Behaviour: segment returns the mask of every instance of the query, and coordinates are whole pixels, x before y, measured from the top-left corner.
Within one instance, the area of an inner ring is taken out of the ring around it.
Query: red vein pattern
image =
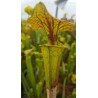
[[[32,16],[30,18],[29,17],[27,21],[30,25],[31,23],[32,28],[35,30],[39,29],[40,28],[45,30],[47,34],[51,44],[55,44],[55,42],[57,39],[57,35],[59,32],[68,31],[73,31],[74,29],[74,25],[75,27],[74,23],[73,23],[69,21],[64,20],[60,20],[51,16],[48,12],[45,6],[42,2],[41,2],[37,4],[34,9]]]

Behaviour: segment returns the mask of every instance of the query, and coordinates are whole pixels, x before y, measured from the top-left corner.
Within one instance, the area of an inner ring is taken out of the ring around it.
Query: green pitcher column
[[[45,72],[45,76],[47,91],[47,97],[50,98],[56,98],[56,91],[58,80],[59,72],[59,68],[63,52],[65,47],[61,46],[53,45],[42,45],[41,47],[41,51],[43,55],[44,65]]]

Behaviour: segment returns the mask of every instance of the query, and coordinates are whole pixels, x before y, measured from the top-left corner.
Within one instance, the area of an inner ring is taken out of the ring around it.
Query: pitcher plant
[[[29,23],[34,30],[38,30],[39,28],[44,30],[46,33],[49,40],[50,41],[46,44],[40,45],[42,54],[43,54],[43,58],[45,74],[46,87],[47,91],[47,98],[56,98],[57,87],[59,74],[59,69],[62,58],[63,53],[64,49],[68,48],[67,47],[63,45],[64,46],[62,46],[57,43],[58,42],[57,38],[58,40],[58,35],[60,32],[67,31],[73,31],[74,29],[75,24],[73,22],[65,20],[60,20],[51,16],[48,12],[45,6],[42,2],[41,2],[37,4],[30,15],[32,15],[27,19],[27,23]]]
[[[58,80],[59,73],[59,69],[60,63],[62,59],[62,55],[65,47],[61,47],[56,45],[42,45],[41,48],[41,52],[42,50],[44,64],[45,74],[46,83],[47,91],[47,97],[50,98],[56,98],[56,92]]]

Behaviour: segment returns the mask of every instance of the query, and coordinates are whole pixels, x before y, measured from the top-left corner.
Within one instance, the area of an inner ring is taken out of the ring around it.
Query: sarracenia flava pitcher
[[[56,98],[56,91],[58,80],[59,72],[59,68],[63,52],[65,47],[57,45],[54,44],[57,44],[58,34],[61,32],[69,31],[73,31],[74,29],[75,24],[73,22],[65,20],[60,20],[50,15],[45,6],[42,2],[39,2],[35,7],[33,10],[34,11],[30,11],[31,15],[27,20],[27,22],[33,30],[36,30],[41,29],[45,31],[49,40],[48,44],[51,44],[49,45],[42,45],[41,47],[41,51],[43,55],[44,65],[45,72],[45,76],[47,92],[47,97],[50,98]]]
[[[44,65],[45,72],[45,76],[47,91],[47,97],[50,98],[56,98],[56,92],[58,80],[59,72],[59,68],[61,61],[63,52],[65,47],[61,46],[53,45],[42,45],[41,47],[41,51],[43,55]]]

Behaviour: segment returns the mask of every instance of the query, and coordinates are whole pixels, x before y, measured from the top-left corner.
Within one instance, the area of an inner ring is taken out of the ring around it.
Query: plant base
[[[56,98],[56,94],[57,86],[51,89],[47,89],[47,98]]]

